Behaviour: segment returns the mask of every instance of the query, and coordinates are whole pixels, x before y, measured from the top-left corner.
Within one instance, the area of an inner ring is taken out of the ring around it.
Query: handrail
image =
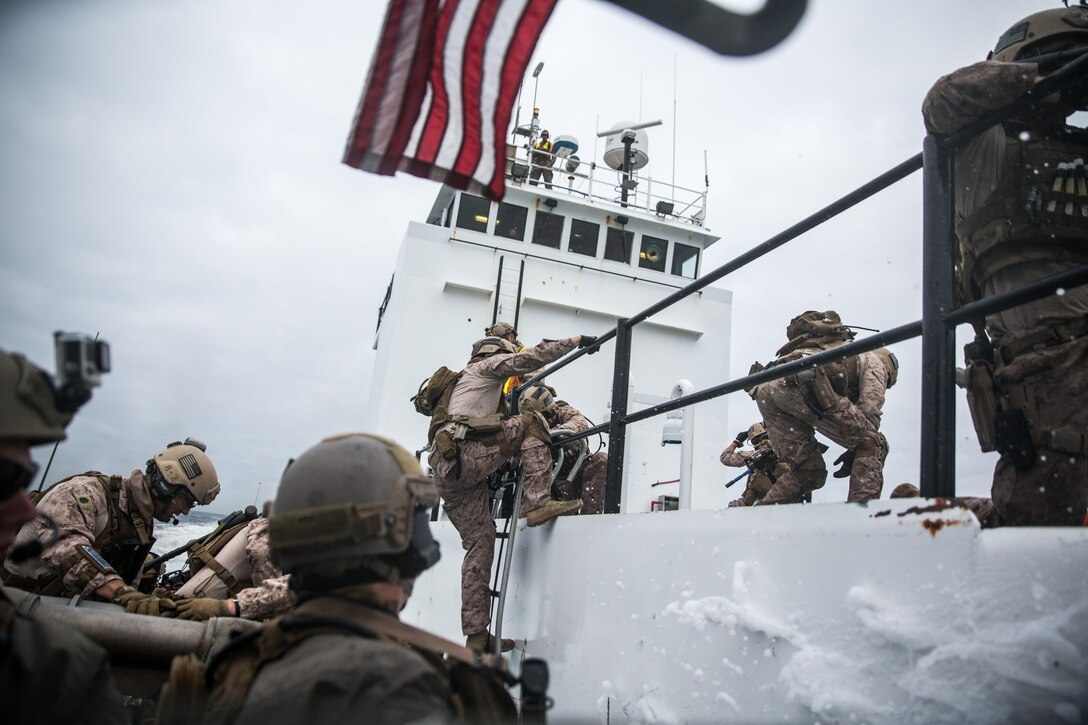
[[[853,355],[920,336],[922,340],[923,372],[922,387],[922,441],[920,461],[920,486],[923,496],[955,496],[955,401],[955,326],[1054,294],[1057,288],[1088,284],[1088,266],[1077,267],[1011,291],[957,307],[955,293],[954,255],[954,166],[952,150],[1002,120],[1020,112],[1088,70],[1088,53],[1084,53],[1035,84],[1025,95],[956,132],[943,137],[930,134],[924,141],[922,151],[777,235],[756,246],[631,317],[618,319],[616,327],[603,333],[591,347],[572,353],[514,391],[514,400],[526,388],[616,338],[611,420],[570,437],[573,441],[607,431],[610,437],[605,502],[605,513],[619,513],[627,425]],[[923,169],[923,319],[795,361],[787,362],[632,414],[627,411],[632,327],[790,241],[920,169]]]
[[[774,366],[752,374],[671,400],[623,417],[623,424],[630,424],[794,374],[803,370],[914,338],[922,334],[923,320],[919,320],[794,361]],[[1018,289],[966,305],[950,313],[943,320],[949,324],[960,324],[1054,294],[1056,290],[1088,284],[1088,264],[1049,276]],[[573,441],[608,432],[609,424],[604,423],[568,436],[565,440]],[[530,386],[536,383],[535,379],[525,385]]]

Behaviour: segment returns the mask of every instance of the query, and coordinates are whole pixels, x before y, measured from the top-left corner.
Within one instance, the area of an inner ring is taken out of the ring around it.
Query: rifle
[[[257,518],[257,510],[255,506],[251,505],[242,510],[234,512],[220,521],[215,529],[206,535],[193,539],[169,552],[154,558],[143,565],[143,571],[156,568],[162,563],[171,559],[189,550],[192,546],[203,543],[222,531],[238,524],[251,521]]]
[[[777,478],[772,472],[778,462],[778,458],[770,447],[756,448],[751,457],[745,460],[746,470],[743,471],[734,478],[725,484],[726,489],[731,486],[742,478],[757,470],[761,471],[771,480],[772,484],[777,482]]]

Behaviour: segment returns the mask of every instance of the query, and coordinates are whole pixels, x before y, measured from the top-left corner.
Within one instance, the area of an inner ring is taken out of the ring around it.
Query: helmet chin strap
[[[17,563],[33,558],[39,557],[45,548],[54,544],[59,539],[59,529],[54,519],[47,514],[39,511],[37,515],[37,519],[43,519],[52,530],[48,539],[44,544],[39,540],[35,539],[13,547],[9,552],[8,557],[12,562]]]

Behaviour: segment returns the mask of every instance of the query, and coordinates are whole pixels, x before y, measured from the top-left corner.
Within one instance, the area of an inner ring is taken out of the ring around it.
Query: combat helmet
[[[551,410],[555,407],[555,400],[553,392],[548,386],[538,385],[532,385],[524,391],[519,399],[519,410],[523,412],[534,412],[543,414]]]
[[[517,352],[513,344],[501,337],[488,336],[476,341],[473,346],[471,356],[472,358],[483,357],[489,357],[496,354],[509,353],[515,353]]]
[[[780,356],[805,347],[827,347],[836,345],[853,339],[857,335],[850,328],[842,324],[838,313],[833,310],[821,311],[809,310],[792,318],[786,329],[788,342],[776,352]]]
[[[375,581],[397,582],[414,577],[436,564],[441,554],[429,528],[430,510],[438,501],[438,492],[432,479],[423,475],[418,463],[408,451],[392,441],[374,434],[352,433],[325,438],[289,464],[281,480],[269,522],[269,543],[272,559],[283,571],[292,574],[292,586],[301,590],[326,590]]]
[[[1088,8],[1082,5],[1070,8],[1057,8],[1034,13],[1015,24],[1000,36],[989,58],[996,61],[1010,62],[1024,57],[1025,52],[1039,45],[1042,41],[1061,36],[1068,36],[1070,42],[1088,42]]]
[[[748,441],[754,446],[758,445],[768,440],[768,435],[765,426],[762,422],[756,422],[749,427],[748,432]]]
[[[65,429],[73,416],[75,410],[67,410],[58,401],[56,388],[49,374],[29,361],[22,355],[0,350],[0,439],[24,440],[31,445],[65,440]]]
[[[513,334],[516,339],[518,335],[517,330],[509,323],[502,321],[500,321],[484,329],[485,335],[491,337],[505,338],[506,335]]]
[[[208,505],[215,499],[220,490],[220,486],[215,468],[206,452],[206,445],[200,441],[192,438],[186,438],[184,442],[173,442],[147,462],[147,471],[150,490],[153,496],[161,500],[169,500],[182,491],[186,491],[197,505]]]

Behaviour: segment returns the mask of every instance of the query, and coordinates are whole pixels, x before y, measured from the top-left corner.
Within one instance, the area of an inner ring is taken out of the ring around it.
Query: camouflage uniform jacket
[[[288,577],[273,564],[268,545],[268,518],[258,518],[251,522],[244,531],[246,538],[246,556],[250,564],[253,587],[244,589],[237,594],[239,609],[239,616],[249,619],[259,620],[272,618],[289,612],[294,604],[294,596],[288,586]]]
[[[41,581],[62,573],[64,592],[90,597],[96,589],[111,581],[123,579],[116,573],[104,574],[76,552],[81,545],[94,546],[110,525],[109,495],[100,481],[94,476],[76,476],[51,487],[37,504],[38,510],[52,517],[60,532],[58,539],[44,549],[41,556],[16,565],[8,559],[4,568],[16,575]],[[153,537],[154,520],[152,499],[142,472],[136,469],[121,485],[118,504],[121,516],[143,520],[149,540]],[[51,536],[51,528],[40,518],[24,525],[15,541],[20,544],[35,538],[44,543]],[[121,542],[99,541],[102,546]]]
[[[16,612],[15,605],[0,587],[0,711],[8,725],[39,723],[122,723],[130,721],[112,679],[107,652],[78,632]]]
[[[731,451],[728,446],[720,455],[720,461],[723,465],[731,467],[745,467],[748,461],[751,457],[754,451],[741,450],[737,448]]]
[[[1037,68],[1033,64],[984,61],[958,70],[939,79],[928,93],[921,109],[926,127],[930,133],[947,134],[957,131],[990,111],[1000,108],[1017,99],[1033,86]],[[1006,176],[1024,173],[1020,166],[1010,168],[1010,158],[1004,151],[1010,133],[1025,138],[1040,135],[1036,129],[995,125],[958,148],[955,157],[955,201],[957,225],[981,209],[1001,186]],[[1088,315],[1088,286],[1067,289],[1065,295],[1052,295],[1031,303],[1009,309],[988,318],[987,323],[993,338]],[[1076,266],[1080,263],[1065,256],[1038,255],[1035,259],[1025,260],[997,271],[983,282],[982,293],[987,296],[1018,288],[1027,283]],[[993,226],[982,229],[983,237],[971,244],[1008,243],[1009,226],[996,217]],[[963,254],[978,252],[964,247],[965,239],[960,239],[961,249],[958,270],[963,276]],[[1081,156],[1088,158],[1088,147]]]
[[[575,344],[567,340],[545,340],[534,347],[518,353],[508,353],[493,355],[477,362],[470,363],[464,370],[460,379],[455,385],[448,408],[450,417],[481,418],[495,413],[499,410],[503,383],[508,377],[526,375],[558,359],[575,348]],[[451,421],[442,427],[449,430],[455,426]]]
[[[852,401],[875,429],[879,429],[882,416],[882,409],[885,402],[888,374],[883,361],[878,355],[872,352],[866,352],[848,360],[857,365],[858,395],[857,400]]]

